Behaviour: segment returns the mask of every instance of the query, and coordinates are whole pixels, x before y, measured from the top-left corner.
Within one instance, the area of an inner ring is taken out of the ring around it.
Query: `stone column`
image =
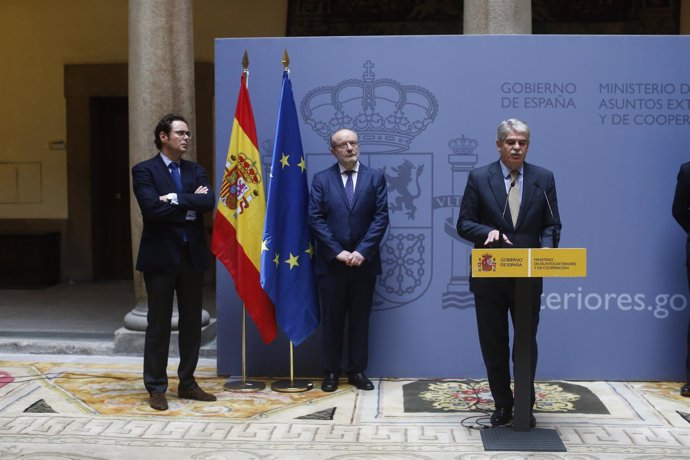
[[[188,120],[191,132],[195,132],[195,99],[193,31],[193,0],[129,0],[129,53],[128,76],[129,124],[129,158],[130,168],[137,163],[153,156],[156,152],[153,130],[158,120],[168,112],[178,112]],[[143,350],[143,336],[147,323],[147,297],[142,274],[134,269],[135,307],[124,317],[125,327],[117,331],[115,337],[115,352],[132,352]],[[140,210],[133,194],[130,205],[133,260],[136,261],[143,223]],[[194,136],[191,148],[184,157],[193,161],[196,157]],[[203,311],[203,324],[208,325],[210,317],[208,312]],[[177,329],[177,311],[175,311],[172,328]],[[170,339],[174,352],[178,341]]]
[[[532,23],[531,0],[464,0],[464,13],[463,28],[464,34],[532,34]]]
[[[690,0],[681,0],[680,7],[680,35],[686,35],[690,34]]]

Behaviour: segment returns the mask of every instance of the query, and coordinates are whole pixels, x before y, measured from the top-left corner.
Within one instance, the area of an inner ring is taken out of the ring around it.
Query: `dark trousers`
[[[321,300],[322,352],[322,364],[324,372],[340,374],[343,351],[344,332],[346,320],[348,325],[348,347],[346,372],[350,374],[364,372],[368,364],[369,320],[376,279],[376,275],[361,267],[344,267],[336,274],[320,275],[318,281]]]
[[[200,345],[203,279],[203,273],[195,271],[192,266],[188,249],[184,247],[180,267],[175,271],[168,273],[144,273],[144,277],[148,299],[148,310],[144,354],[144,384],[149,393],[156,392],[167,392],[168,381],[166,372],[171,331],[171,321],[173,309],[173,293],[177,294],[179,317],[178,323],[180,360],[178,371],[180,389],[192,389],[196,384],[193,375],[197,365]]]
[[[686,383],[690,383],[690,319],[688,323],[687,338],[686,364]],[[690,288],[690,265],[686,267],[689,290]],[[688,243],[690,247],[690,239]],[[690,257],[688,259],[690,262]]]
[[[496,407],[505,407],[512,408],[514,404],[513,394],[511,390],[509,329],[508,314],[514,326],[515,322],[515,278],[496,278],[492,279],[473,280],[475,284],[480,284],[481,288],[474,288],[476,317],[481,350],[486,368],[490,388]],[[541,288],[541,280],[535,280],[532,299],[529,306],[531,311],[533,334],[531,338],[532,367],[531,372],[531,404],[535,404],[534,380],[538,353],[536,337],[539,320]]]

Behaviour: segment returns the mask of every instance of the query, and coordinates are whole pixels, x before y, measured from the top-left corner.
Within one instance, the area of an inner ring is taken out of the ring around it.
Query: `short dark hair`
[[[179,114],[173,113],[169,113],[162,117],[155,127],[154,132],[154,140],[156,147],[160,150],[162,147],[162,143],[160,139],[159,133],[164,132],[168,137],[170,134],[173,121],[181,121],[188,124],[185,118]]]

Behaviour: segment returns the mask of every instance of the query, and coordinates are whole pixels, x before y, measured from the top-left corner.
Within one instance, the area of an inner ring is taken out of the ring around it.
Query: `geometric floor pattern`
[[[537,404],[535,414],[539,427],[556,430],[568,452],[484,452],[481,436],[482,426],[489,422],[486,413],[492,405],[485,381],[464,379],[429,380],[409,379],[375,379],[375,391],[359,391],[343,382],[335,393],[322,393],[316,380],[315,389],[301,394],[277,393],[268,389],[249,393],[224,391],[225,378],[215,376],[214,362],[202,360],[196,374],[201,387],[219,396],[217,402],[205,403],[177,399],[173,364],[169,369],[172,383],[168,393],[170,410],[162,413],[149,409],[141,380],[141,363],[104,359],[97,362],[64,362],[38,357],[34,360],[0,360],[0,459],[141,459],[258,460],[291,459],[472,460],[493,459],[508,460],[524,458],[585,460],[610,459],[690,459],[690,400],[678,395],[679,382],[537,382]]]

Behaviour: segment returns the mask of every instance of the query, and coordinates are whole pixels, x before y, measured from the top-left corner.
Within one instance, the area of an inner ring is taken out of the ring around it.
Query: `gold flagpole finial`
[[[243,71],[246,73],[249,65],[249,60],[247,51],[245,49],[244,54],[242,59],[242,63]]]
[[[285,71],[286,70],[288,70],[289,64],[290,62],[289,57],[287,51],[287,49],[284,49],[284,52],[283,57],[281,62],[283,63]]]

